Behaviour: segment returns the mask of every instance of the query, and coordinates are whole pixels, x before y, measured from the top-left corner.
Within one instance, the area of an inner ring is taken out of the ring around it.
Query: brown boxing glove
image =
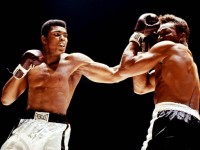
[[[139,44],[140,47],[143,41],[145,37],[150,36],[153,34],[155,34],[160,26],[160,23],[157,15],[153,13],[145,13],[141,15],[138,20],[134,29],[134,32],[130,38],[129,41],[134,41]]]
[[[25,52],[22,57],[20,64],[17,66],[13,72],[13,76],[17,79],[20,79],[24,77],[29,71],[31,69],[35,66],[41,63],[42,53],[40,50],[29,50]]]

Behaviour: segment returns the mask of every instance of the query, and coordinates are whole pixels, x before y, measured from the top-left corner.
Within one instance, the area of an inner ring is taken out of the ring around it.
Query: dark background
[[[46,20],[55,18],[67,21],[69,43],[66,52],[81,52],[89,56],[96,61],[102,62],[110,66],[114,66],[119,63],[123,51],[128,42],[128,40],[133,31],[136,21],[141,14],[148,12],[159,14],[171,13],[183,18],[187,21],[191,31],[189,46],[194,56],[195,63],[200,67],[200,53],[198,45],[199,44],[198,15],[198,10],[194,9],[198,5],[194,3],[179,1],[164,0],[160,1],[154,0],[145,0],[141,1],[129,0],[32,0],[23,2],[17,1],[13,2],[9,1],[5,2],[2,1],[0,13],[1,20],[0,27],[1,38],[0,89],[11,76],[9,70],[12,72],[18,64],[22,54],[28,49],[41,49],[40,38],[40,27]],[[140,96],[133,93],[131,78],[116,84],[107,84],[95,83],[83,77],[80,82],[76,90],[68,111],[68,116],[72,127],[72,131],[69,145],[71,150],[99,150],[112,150],[116,149],[125,150],[139,150],[146,135],[153,108],[153,93]],[[25,105],[26,91],[18,100],[10,106],[0,106],[0,117],[1,121],[0,134],[0,146],[5,141],[16,120],[16,116],[24,109]]]

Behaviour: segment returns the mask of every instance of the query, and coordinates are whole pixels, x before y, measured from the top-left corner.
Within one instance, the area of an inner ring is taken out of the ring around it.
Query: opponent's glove
[[[153,13],[144,13],[146,14],[142,14],[139,18],[134,29],[134,32],[130,38],[129,41],[135,41],[140,46],[141,46],[141,42],[142,44],[144,38],[156,32],[160,26],[159,20],[157,15]]]
[[[40,63],[42,55],[41,51],[37,50],[29,50],[27,51],[23,54],[22,59],[20,63],[15,69],[13,72],[13,76],[17,79],[20,79],[24,77],[29,71],[31,69],[35,66],[41,63],[41,61]]]

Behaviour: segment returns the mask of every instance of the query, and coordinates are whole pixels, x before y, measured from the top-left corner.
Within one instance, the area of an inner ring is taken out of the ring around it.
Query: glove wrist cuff
[[[141,42],[142,43],[145,36],[143,33],[139,32],[134,32],[131,36],[129,40],[129,42],[135,42],[140,46],[141,46]]]
[[[13,76],[17,79],[20,79],[24,77],[31,68],[31,66],[27,71],[25,68],[24,69],[20,63],[15,69],[13,72]],[[20,77],[18,77],[15,75],[19,72],[17,71],[20,71],[24,74]]]

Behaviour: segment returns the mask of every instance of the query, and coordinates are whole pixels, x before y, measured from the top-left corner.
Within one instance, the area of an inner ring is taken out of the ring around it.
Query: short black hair
[[[63,27],[67,29],[66,22],[64,20],[56,19],[50,19],[48,20],[42,25],[41,30],[41,35],[45,35],[43,36],[47,37],[48,33],[51,29],[52,26],[59,26]]]

